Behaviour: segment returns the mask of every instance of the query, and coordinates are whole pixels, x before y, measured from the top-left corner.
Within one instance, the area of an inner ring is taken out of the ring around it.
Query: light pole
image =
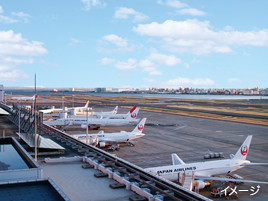
[[[87,120],[86,133],[86,144],[88,144],[88,118],[89,114],[88,116],[89,108],[87,108],[86,112],[87,110],[87,115],[86,116]]]
[[[35,160],[37,163],[37,145],[38,147],[37,142],[37,126],[36,111],[37,96],[36,91],[36,73],[35,76],[35,87],[34,102],[34,114],[35,128]]]
[[[62,108],[64,108],[64,95],[62,98]]]
[[[72,95],[73,105],[73,109],[74,107],[74,95]]]
[[[19,121],[18,125],[19,129],[19,140],[20,138],[20,121],[21,117],[20,110],[21,108],[19,106]]]

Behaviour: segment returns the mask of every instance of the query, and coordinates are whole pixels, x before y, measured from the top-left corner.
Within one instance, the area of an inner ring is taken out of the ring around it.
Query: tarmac
[[[268,127],[256,125],[216,120],[183,116],[153,112],[140,111],[137,118],[147,117],[147,121],[143,131],[146,135],[142,138],[135,140],[135,146],[120,145],[120,150],[113,153],[122,158],[143,168],[167,165],[171,165],[171,153],[177,153],[185,163],[198,162],[212,160],[221,160],[219,159],[204,159],[204,155],[210,152],[223,153],[224,159],[229,158],[229,154],[235,154],[248,135],[253,135],[253,137],[247,159],[257,163],[268,162]],[[268,185],[261,185],[257,194],[252,195],[252,187],[257,188],[258,184],[246,184],[240,185],[232,184],[232,188],[235,188],[243,190],[249,190],[248,192],[244,191],[237,191],[240,200],[268,200]],[[268,181],[268,170],[267,166],[249,166],[234,172],[247,180]],[[101,127],[106,132],[117,132],[121,130],[130,131],[134,129],[135,125],[124,127]],[[211,186],[204,189],[200,190],[200,194],[210,197],[211,188],[223,185],[218,182],[213,182]],[[70,128],[65,132],[70,133],[83,133],[83,130],[77,131]],[[119,108],[119,113],[123,113],[128,111],[127,109]],[[97,133],[98,131],[90,129],[89,133]],[[107,109],[108,112],[112,107]],[[101,108],[104,112],[105,109]],[[217,200],[223,200],[222,198]]]

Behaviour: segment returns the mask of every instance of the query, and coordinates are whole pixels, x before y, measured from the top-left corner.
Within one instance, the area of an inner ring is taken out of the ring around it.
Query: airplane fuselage
[[[92,118],[88,118],[88,124],[90,125],[109,126],[109,125],[113,126],[129,124],[134,123],[136,123],[140,120],[138,119],[108,119],[104,118],[102,119]],[[45,123],[49,125],[63,126],[70,125],[86,125],[87,123],[87,119],[85,118],[67,118],[63,119],[59,119],[52,121],[46,121]]]
[[[226,174],[226,173],[235,171],[243,167],[243,166],[240,165],[246,163],[250,163],[250,162],[246,160],[241,160],[225,159],[223,160],[212,161],[184,164],[176,165],[164,166],[160,167],[146,168],[145,170],[152,173],[153,174],[163,177],[169,180],[174,181],[178,180],[178,174],[181,173],[194,172],[195,176],[202,176],[206,177],[215,175]]]
[[[94,138],[98,137],[98,139],[101,143],[101,141],[106,142],[125,142],[130,141],[137,138],[144,136],[138,133],[128,132],[123,131],[119,133],[111,133],[93,134],[89,134],[88,136],[89,140],[90,138]],[[79,135],[73,135],[73,137],[81,141],[85,142],[86,140],[86,134],[81,134]]]

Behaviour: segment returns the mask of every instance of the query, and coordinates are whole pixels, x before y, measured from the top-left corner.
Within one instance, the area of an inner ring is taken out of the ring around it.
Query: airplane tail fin
[[[99,134],[104,134],[104,131],[102,130],[97,133]]]
[[[176,154],[174,153],[171,155],[172,159],[172,164],[175,165],[181,165],[186,163]]]
[[[112,112],[113,114],[117,114],[118,108],[118,106],[116,106]]]
[[[130,114],[129,114],[131,118],[136,119],[137,116],[139,111],[139,107],[134,106],[130,112]],[[135,108],[135,109],[134,108]],[[134,109],[134,110],[133,109]]]
[[[245,140],[234,156],[233,159],[235,159],[246,160],[246,159],[249,149],[252,138],[252,135],[249,135]]]
[[[142,133],[142,132],[144,128],[145,123],[147,119],[148,118],[143,118],[135,128],[132,132],[138,132]]]
[[[89,104],[89,100],[88,100],[84,107],[87,108],[88,108]]]
[[[127,113],[129,114],[130,112],[130,114],[135,110],[137,106],[135,106]]]

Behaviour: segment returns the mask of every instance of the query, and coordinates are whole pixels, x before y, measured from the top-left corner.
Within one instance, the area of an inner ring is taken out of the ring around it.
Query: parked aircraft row
[[[91,110],[93,109],[89,107],[89,101],[86,101],[88,102],[84,105],[86,106],[78,107],[66,108],[68,107],[60,108],[55,108],[54,105],[51,109],[47,109],[39,110],[40,113],[41,111],[44,115],[45,116],[50,116],[59,117],[60,115],[60,113],[71,112],[69,111],[73,110],[78,113],[81,112],[83,112],[87,110]],[[46,115],[49,114],[51,115]]]
[[[69,117],[86,117],[86,115],[90,116],[92,118],[101,118],[120,119],[126,119],[130,114],[132,118],[136,118],[138,114],[139,110],[140,109],[136,106],[135,106],[126,114],[119,114],[117,113],[118,109],[118,106],[115,107],[112,111],[100,112],[95,112],[91,107],[87,107],[89,106],[89,102],[88,100],[84,107],[76,107],[68,108],[66,107],[62,108],[58,108],[52,107],[51,109],[47,109],[39,110],[39,112],[42,112],[44,117],[57,117],[66,118],[66,114]]]
[[[136,119],[137,116],[139,111],[139,107],[134,106],[127,114],[118,114],[114,113],[117,112],[117,106],[113,111],[107,112],[102,112],[102,115],[105,115],[100,117],[94,115],[89,117],[85,116],[74,115],[70,115],[70,117],[67,116],[67,113],[61,113],[61,115],[65,115],[63,117],[55,120],[45,121],[46,124],[52,126],[65,126],[80,125],[82,129],[83,128],[86,128],[88,126],[93,126],[97,128],[101,126],[119,126],[123,125],[134,124],[139,122],[139,119]]]

